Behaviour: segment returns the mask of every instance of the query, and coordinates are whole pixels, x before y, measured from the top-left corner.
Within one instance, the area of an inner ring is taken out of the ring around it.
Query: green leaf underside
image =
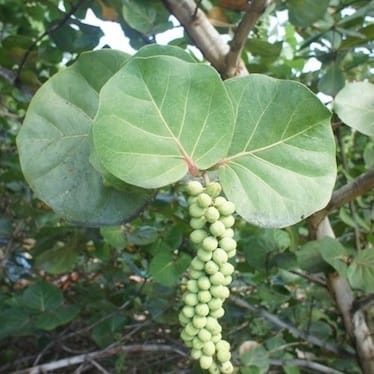
[[[329,121],[330,113],[314,94],[297,82],[278,80],[260,75],[252,74],[251,76],[231,79],[225,82],[234,105],[236,123],[231,147],[218,172],[224,191],[228,198],[236,204],[238,213],[246,220],[256,225],[266,227],[284,227],[295,223],[325,206],[330,198],[336,175],[335,150],[334,140]]]
[[[362,250],[355,256],[352,262],[348,268],[348,278],[350,283],[352,287],[361,289],[367,292],[374,292],[374,248],[367,248],[369,249]]]
[[[70,221],[90,226],[113,225],[129,219],[141,209],[149,196],[144,190],[132,189],[125,194],[104,186],[101,175],[89,164],[89,148],[88,135],[98,107],[99,91],[104,84],[128,59],[127,55],[119,51],[105,50],[82,54],[75,64],[52,77],[35,95],[30,105],[22,128],[18,136],[17,141],[22,169],[27,180],[38,197],[47,203],[53,209]]]
[[[232,137],[233,121],[232,106],[222,82],[216,72],[211,67],[201,64],[192,64],[170,56],[133,58],[105,85],[100,94],[100,104],[93,128],[93,139],[95,150],[106,169],[116,177],[128,183],[146,188],[156,188],[173,183],[184,177],[187,172],[196,169],[205,170],[214,165],[225,156]]]
[[[374,136],[374,84],[367,82],[355,82],[353,83],[349,83],[337,94],[334,105],[334,109],[343,122],[352,128],[368,136]]]

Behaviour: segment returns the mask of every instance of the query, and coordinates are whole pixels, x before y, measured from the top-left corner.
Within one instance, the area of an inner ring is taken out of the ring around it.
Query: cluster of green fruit
[[[222,328],[218,321],[224,314],[223,303],[230,293],[228,286],[231,282],[234,266],[227,261],[236,254],[236,243],[232,227],[235,221],[233,215],[235,208],[234,204],[221,195],[221,185],[216,182],[208,183],[204,188],[199,181],[190,181],[187,186],[190,221],[190,225],[193,230],[190,235],[190,239],[197,249],[197,253],[191,262],[188,272],[188,279],[183,297],[184,305],[179,315],[180,322],[183,327],[181,337],[187,346],[191,348],[191,354],[192,358],[199,360],[200,366],[212,373],[233,373],[233,366],[231,362],[230,344],[221,337]]]

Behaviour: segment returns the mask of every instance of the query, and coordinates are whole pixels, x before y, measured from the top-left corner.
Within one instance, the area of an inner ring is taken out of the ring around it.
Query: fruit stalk
[[[212,373],[220,373],[229,374],[233,372],[233,366],[231,362],[230,344],[222,338],[222,328],[218,321],[224,315],[223,302],[230,295],[229,287],[235,267],[228,261],[236,255],[236,243],[233,229],[235,208],[234,204],[221,195],[222,188],[219,183],[215,182],[208,183],[205,187],[198,181],[190,181],[187,186],[188,200],[188,206],[192,231],[190,235],[190,240],[197,250],[196,255],[191,262],[188,272],[188,279],[183,297],[183,306],[179,315],[179,319],[182,326],[181,338],[191,350],[191,357],[199,361],[201,367]]]

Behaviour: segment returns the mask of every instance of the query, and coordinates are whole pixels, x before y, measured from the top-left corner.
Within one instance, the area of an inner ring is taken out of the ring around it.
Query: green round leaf
[[[367,82],[355,82],[353,83],[347,83],[343,89],[337,94],[334,105],[334,109],[335,111],[345,124],[362,133],[369,136],[374,136],[374,84]]]
[[[40,281],[25,290],[22,296],[22,303],[26,308],[31,309],[42,312],[48,310],[57,308],[61,306],[63,299],[61,291],[56,287],[51,284],[44,281]]]
[[[335,144],[329,121],[331,114],[312,92],[298,82],[278,80],[264,76],[253,74],[247,77],[235,78],[225,82],[234,104],[236,115],[236,125],[231,147],[227,158],[223,160],[219,169],[219,175],[225,194],[237,207],[237,211],[244,219],[258,226],[271,227],[284,227],[295,223],[324,207],[330,199],[336,176],[335,151]]]
[[[286,3],[289,10],[289,16],[290,22],[294,25],[303,27],[308,26],[324,16],[329,5],[329,1],[325,1],[321,0],[317,1],[313,0],[290,0]]]
[[[222,82],[215,70],[206,65],[189,63],[170,56],[157,56],[132,59],[104,86],[100,94],[100,104],[93,128],[93,141],[96,153],[106,170],[118,178],[128,183],[146,188],[156,188],[173,183],[184,177],[187,172],[196,173],[197,169],[206,170],[215,164],[226,155],[232,137],[233,123],[232,105]]]
[[[126,194],[105,186],[101,176],[92,166],[89,161],[89,145],[88,136],[98,107],[99,91],[104,84],[127,60],[128,56],[121,52],[108,50],[84,53],[72,66],[57,74],[45,83],[34,97],[30,105],[22,128],[17,138],[17,142],[22,169],[27,180],[38,197],[47,203],[53,209],[70,221],[91,226],[114,225],[129,219],[142,208],[148,197],[148,193],[128,185]]]
[[[74,245],[71,244],[66,246],[61,247],[57,246],[46,251],[35,257],[35,267],[43,270],[51,274],[59,274],[70,271],[77,260],[79,252]]]
[[[374,292],[374,248],[368,248],[357,253],[352,262],[348,268],[348,277],[349,281],[353,288],[358,288],[363,290],[366,292]]]
[[[145,35],[153,35],[168,30],[173,24],[168,20],[170,15],[164,5],[160,2],[150,1],[141,2],[133,0],[122,0],[122,13],[124,20],[128,23],[130,27]]]

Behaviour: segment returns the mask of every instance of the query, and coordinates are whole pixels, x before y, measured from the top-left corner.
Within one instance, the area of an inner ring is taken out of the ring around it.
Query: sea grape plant
[[[189,270],[180,317],[183,339],[192,349],[192,357],[199,359],[202,367],[214,372],[232,372],[228,342],[223,340],[218,319],[223,315],[222,302],[228,297],[236,247],[233,228],[235,212],[249,223],[264,227],[284,227],[294,224],[325,206],[330,198],[336,177],[335,144],[330,124],[330,112],[308,88],[295,81],[281,80],[257,74],[223,80],[213,68],[204,63],[198,63],[186,52],[176,47],[152,45],[142,48],[132,57],[118,51],[106,50],[83,53],[74,64],[58,73],[46,82],[35,95],[29,107],[17,142],[23,173],[37,196],[68,221],[88,226],[114,225],[130,221],[148,204],[152,204],[152,197],[159,188],[174,184],[187,184],[191,232],[189,241],[198,248]]]

